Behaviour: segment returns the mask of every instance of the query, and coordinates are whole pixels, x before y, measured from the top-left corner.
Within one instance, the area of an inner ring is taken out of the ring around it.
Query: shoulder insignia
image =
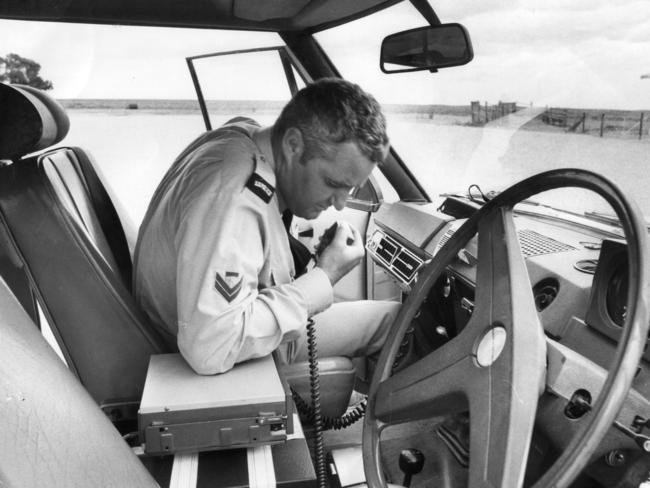
[[[216,274],[214,286],[217,291],[229,302],[236,298],[242,287],[243,278],[241,277],[239,273],[227,271],[223,277],[218,271]]]
[[[257,173],[253,173],[246,183],[246,187],[266,203],[269,203],[274,193],[275,189],[274,187]]]

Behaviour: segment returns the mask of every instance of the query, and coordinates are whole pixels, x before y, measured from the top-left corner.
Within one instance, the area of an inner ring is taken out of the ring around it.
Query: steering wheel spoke
[[[472,324],[486,327],[497,323],[510,330],[516,327],[530,332],[531,321],[539,328],[530,281],[520,248],[511,209],[498,207],[479,221],[477,278],[475,305]],[[476,324],[476,317],[480,323]]]
[[[533,363],[538,362],[536,366],[530,364],[523,353],[529,347],[516,344],[506,348],[495,362],[487,367],[480,367],[474,372],[472,386],[468,389],[470,409],[470,486],[520,486],[524,475],[537,407],[538,399],[541,393],[544,368],[536,356],[530,358]]]
[[[374,412],[377,418],[385,424],[394,424],[407,421],[424,419],[467,408],[464,378],[470,377],[474,368],[472,359],[466,354],[459,354],[463,349],[447,344],[437,351],[388,378],[379,385]]]
[[[479,238],[476,302],[473,318],[467,326],[475,331],[473,354],[476,369],[466,382],[470,402],[470,486],[520,486],[524,474],[538,400],[543,390],[545,366],[545,338],[535,307],[529,278],[518,240],[511,208],[498,206],[478,223]]]

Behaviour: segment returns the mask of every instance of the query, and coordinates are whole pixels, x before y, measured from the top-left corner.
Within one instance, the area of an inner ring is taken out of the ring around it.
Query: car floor
[[[447,447],[436,433],[437,428],[440,424],[440,419],[429,420],[414,422],[389,427],[383,432],[381,440],[381,454],[387,482],[402,485],[404,481],[404,474],[399,467],[399,459],[401,451],[405,449],[418,449],[424,456],[425,461],[421,472],[413,476],[411,482],[410,488],[467,486],[467,470],[458,463],[450,453]],[[339,430],[327,430],[322,433],[327,453],[338,448],[343,448],[361,445],[363,426],[363,419],[347,428]],[[313,458],[314,434],[313,428],[305,427],[305,434],[310,451]],[[334,487],[339,485],[335,482],[329,485]]]

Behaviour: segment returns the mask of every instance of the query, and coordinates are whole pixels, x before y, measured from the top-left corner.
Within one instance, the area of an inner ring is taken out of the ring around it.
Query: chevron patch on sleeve
[[[216,273],[214,286],[217,291],[229,302],[235,299],[239,293],[242,287],[243,277],[241,277],[239,273],[228,271],[226,271],[223,275],[219,272]]]

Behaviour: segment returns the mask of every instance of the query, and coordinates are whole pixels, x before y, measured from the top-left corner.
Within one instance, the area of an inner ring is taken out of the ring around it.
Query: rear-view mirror
[[[428,26],[409,30],[390,35],[383,40],[381,48],[380,64],[381,70],[385,73],[391,73],[423,70],[427,69],[434,72],[441,68],[463,65],[473,60],[473,52],[468,32],[462,25],[455,23]]]

